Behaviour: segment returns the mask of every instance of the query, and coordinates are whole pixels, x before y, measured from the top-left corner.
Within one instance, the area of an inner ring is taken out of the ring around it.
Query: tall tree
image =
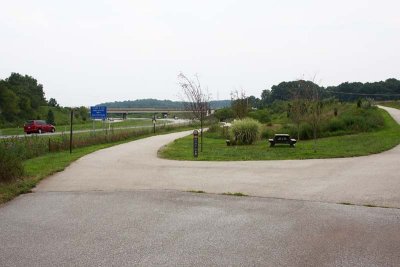
[[[49,108],[47,115],[47,123],[54,125],[55,125],[55,119],[53,111],[50,109]]]
[[[59,107],[59,105],[56,100],[57,99],[51,98],[50,98],[48,102],[48,105],[52,107]]]
[[[261,94],[261,103],[262,107],[266,107],[267,105],[272,103],[273,101],[272,97],[271,96],[271,90],[265,89],[267,90],[263,90]]]
[[[14,91],[19,97],[24,96],[29,98],[31,103],[32,110],[37,110],[41,106],[46,106],[47,104],[44,95],[43,86],[37,82],[37,80],[30,76],[26,75],[24,76],[20,74],[16,73],[12,73],[9,78],[6,79],[10,89]]]
[[[20,111],[18,103],[19,99],[18,97],[12,90],[8,89],[7,85],[4,81],[0,81],[0,117],[9,122],[12,122],[17,116]]]

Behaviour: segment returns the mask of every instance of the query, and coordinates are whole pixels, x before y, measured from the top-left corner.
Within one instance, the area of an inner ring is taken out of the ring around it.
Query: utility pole
[[[72,146],[73,130],[73,108],[71,108],[70,119],[70,155],[72,152]]]
[[[153,132],[155,135],[156,129],[156,112],[155,114],[154,112],[152,121],[153,123]]]

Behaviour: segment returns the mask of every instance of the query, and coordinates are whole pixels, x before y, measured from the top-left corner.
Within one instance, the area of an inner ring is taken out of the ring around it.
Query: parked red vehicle
[[[28,134],[33,133],[38,133],[40,134],[46,132],[55,132],[55,126],[52,125],[43,120],[29,120],[31,121],[27,121],[24,126],[24,132]]]

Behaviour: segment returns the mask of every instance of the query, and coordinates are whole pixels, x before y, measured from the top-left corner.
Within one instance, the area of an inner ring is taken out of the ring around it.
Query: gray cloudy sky
[[[64,1],[56,0],[14,1],[0,0],[0,52],[0,78],[6,78],[13,72],[31,75],[44,85],[47,98],[54,97],[64,106],[91,105],[107,101],[136,99],[141,98],[178,99],[177,75],[181,71],[188,75],[198,74],[203,84],[208,86],[213,99],[228,99],[231,90],[243,88],[248,95],[260,96],[262,90],[280,82],[302,78],[310,78],[317,74],[317,81],[322,85],[335,85],[345,81],[377,81],[391,77],[400,79],[400,1],[337,0],[333,1],[287,1],[181,0],[166,0],[162,1],[140,0],[101,1],[97,0]]]

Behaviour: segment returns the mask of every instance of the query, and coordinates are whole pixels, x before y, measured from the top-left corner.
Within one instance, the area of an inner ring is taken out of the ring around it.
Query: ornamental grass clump
[[[255,143],[259,138],[261,130],[261,124],[257,121],[253,119],[247,118],[243,119],[234,121],[231,126],[229,130],[230,140],[232,144],[241,145],[249,145]]]

